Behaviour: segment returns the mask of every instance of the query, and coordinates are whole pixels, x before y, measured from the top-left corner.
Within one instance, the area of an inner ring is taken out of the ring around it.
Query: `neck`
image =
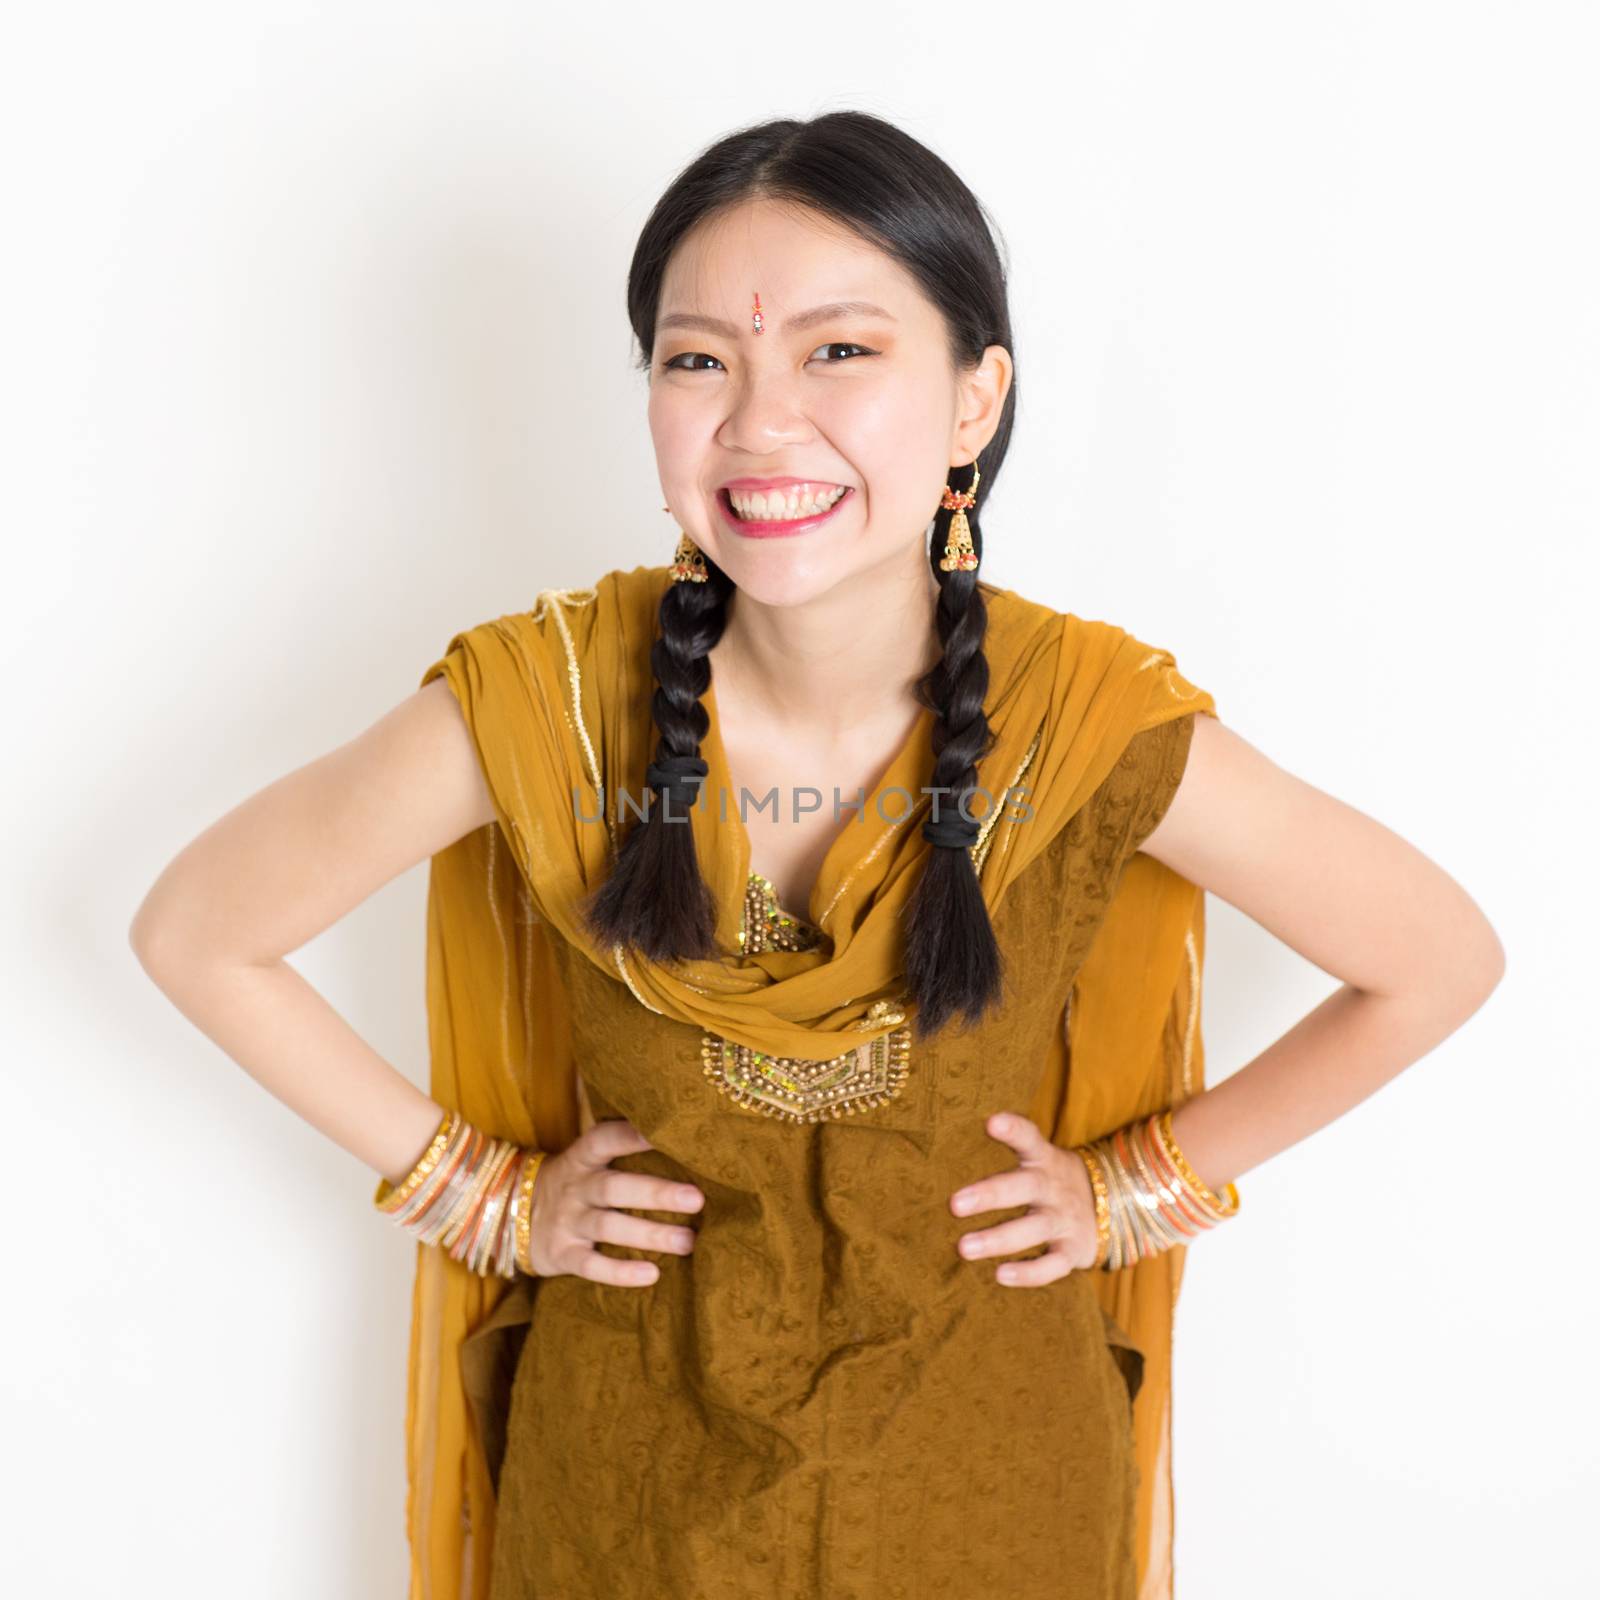
[[[920,543],[911,543],[905,555],[858,574],[802,606],[769,606],[736,589],[729,597],[725,631],[710,656],[721,705],[724,681],[733,680],[741,700],[781,723],[811,729],[824,737],[843,736],[849,729],[916,704],[912,685],[941,655],[935,621],[939,587]]]

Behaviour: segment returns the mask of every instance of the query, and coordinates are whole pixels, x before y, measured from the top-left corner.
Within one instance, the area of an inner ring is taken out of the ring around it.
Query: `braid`
[[[929,556],[941,589],[935,619],[944,654],[915,687],[920,702],[937,712],[932,737],[935,761],[932,779],[940,819],[924,824],[924,834],[935,844],[906,909],[905,972],[919,1038],[935,1033],[957,1011],[975,1022],[1000,999],[1002,957],[968,850],[977,826],[962,813],[978,783],[978,764],[994,743],[984,709],[990,675],[983,648],[988,616],[976,570],[943,572],[938,565],[951,513],[940,511]],[[651,710],[659,735],[646,783],[671,805],[672,822],[659,800],[622,841],[613,870],[585,907],[585,921],[601,941],[630,943],[653,961],[715,957],[716,905],[699,867],[692,828],[685,817],[705,770],[698,750],[710,724],[701,700],[711,680],[709,653],[722,636],[733,584],[708,556],[706,584],[670,583],[658,607],[659,633],[650,653],[656,682]],[[974,549],[981,558],[982,535],[974,509],[967,512]]]
[[[977,570],[944,572],[938,565],[952,513],[942,510],[936,523],[929,556],[941,589],[935,617],[943,651],[942,659],[917,683],[918,698],[939,714],[931,738],[936,759],[932,782],[939,820],[925,825],[924,834],[935,844],[907,908],[906,979],[917,1008],[916,1030],[920,1038],[936,1031],[957,1010],[976,1020],[1001,997],[1001,954],[968,850],[977,829],[956,802],[971,808],[979,761],[993,744],[984,708],[990,674],[983,649],[988,619]],[[974,550],[981,559],[982,538],[974,508],[967,513]]]
[[[700,869],[689,812],[706,767],[698,752],[710,722],[701,700],[712,678],[708,655],[723,633],[733,583],[708,556],[706,583],[669,582],[658,609],[659,633],[650,653],[656,684],[651,711],[659,735],[645,781],[659,795],[645,819],[632,828],[619,848],[615,866],[583,912],[589,928],[605,943],[630,943],[650,959],[659,961],[715,957],[716,906]]]

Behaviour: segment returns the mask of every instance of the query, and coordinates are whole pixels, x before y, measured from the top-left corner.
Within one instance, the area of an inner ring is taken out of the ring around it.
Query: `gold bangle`
[[[1097,1248],[1091,1268],[1103,1268],[1107,1263],[1110,1251],[1111,1236],[1110,1209],[1106,1183],[1099,1159],[1093,1151],[1086,1147],[1079,1147],[1076,1152],[1084,1162],[1090,1178],[1094,1199]]]
[[[1175,1138],[1172,1127],[1172,1110],[1168,1109],[1159,1116],[1156,1126],[1163,1145],[1186,1183],[1193,1189],[1203,1202],[1220,1216],[1232,1216],[1239,1208],[1239,1197],[1232,1182],[1224,1184],[1224,1197],[1217,1196],[1199,1177],[1185,1157]]]
[[[397,1186],[381,1181],[373,1202],[404,1231],[423,1244],[439,1244],[451,1258],[478,1274],[515,1278],[521,1218],[517,1202],[526,1194],[531,1202],[531,1171],[543,1157],[511,1141],[488,1135],[451,1110],[411,1173]]]
[[[450,1144],[458,1114],[453,1109],[445,1112],[436,1133],[412,1170],[398,1185],[392,1186],[386,1177],[382,1178],[374,1197],[374,1203],[381,1212],[392,1213],[400,1209],[411,1195],[430,1174]]]
[[[530,1259],[531,1239],[531,1218],[534,1184],[546,1153],[538,1150],[528,1150],[526,1154],[518,1188],[517,1213],[515,1227],[515,1263],[520,1270],[529,1275],[536,1275]]]
[[[1097,1265],[1115,1271],[1186,1243],[1237,1213],[1240,1201],[1233,1183],[1224,1185],[1221,1197],[1204,1184],[1184,1157],[1171,1133],[1170,1110],[1141,1117],[1086,1145],[1074,1147],[1087,1166],[1096,1197]]]
[[[485,1257],[490,1254],[510,1191],[506,1180],[512,1165],[520,1159],[519,1149],[513,1142],[496,1140],[475,1173],[475,1182],[462,1208],[463,1216],[441,1236],[440,1242],[446,1245],[453,1258],[463,1261],[480,1271]]]

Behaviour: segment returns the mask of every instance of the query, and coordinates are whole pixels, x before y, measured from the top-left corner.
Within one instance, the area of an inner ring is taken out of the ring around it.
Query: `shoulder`
[[[574,667],[606,640],[647,645],[653,634],[661,596],[670,578],[670,568],[661,565],[611,569],[584,587],[547,588],[536,592],[525,608],[497,613],[458,630],[449,637],[442,656],[428,667],[423,682],[447,670],[446,663],[452,656],[487,661],[520,661],[529,668],[536,659]]]
[[[1001,586],[980,582],[992,626],[1028,633],[1046,630],[1060,637],[1087,661],[1110,660],[1124,653],[1146,671],[1173,664],[1172,651],[1149,642],[1139,631],[1106,618],[1089,616]]]
[[[1126,866],[1156,830],[1181,785],[1196,722],[1203,719],[1189,711],[1127,735],[1101,781],[1046,848],[1039,876],[1034,879],[1038,891],[1050,895],[1056,905],[1100,906],[1112,895]]]
[[[1182,777],[1200,713],[1192,710],[1178,713],[1131,734],[1112,772],[1112,778],[1123,783],[1149,787],[1171,786],[1175,790]]]
[[[1141,848],[1165,816],[1184,780],[1197,721],[1205,720],[1202,712],[1183,711],[1132,733],[1109,771],[1085,808],[1089,828],[1103,836],[1114,836],[1128,855]]]

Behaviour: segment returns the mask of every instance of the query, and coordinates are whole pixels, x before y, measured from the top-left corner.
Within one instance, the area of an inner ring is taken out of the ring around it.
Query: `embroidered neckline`
[[[909,1071],[910,1029],[904,1025],[870,1042],[824,1059],[778,1056],[730,1042],[709,1029],[702,1032],[702,1071],[718,1092],[749,1111],[795,1123],[814,1123],[842,1118],[889,1102],[899,1094]],[[741,954],[815,950],[827,937],[821,929],[783,909],[773,881],[753,869],[748,874],[739,939]],[[878,1000],[858,1025],[864,1030],[904,1021],[904,1011],[889,1001]]]
[[[826,1059],[775,1056],[733,1043],[708,1030],[702,1037],[703,1073],[720,1093],[751,1112],[798,1124],[839,1120],[896,1099],[909,1073],[909,1028],[902,1027],[865,1045]]]
[[[737,937],[741,954],[756,954],[768,951],[808,951],[817,948],[825,937],[819,928],[784,909],[780,903],[776,888],[772,881],[758,871],[751,870],[747,878],[742,921]]]

